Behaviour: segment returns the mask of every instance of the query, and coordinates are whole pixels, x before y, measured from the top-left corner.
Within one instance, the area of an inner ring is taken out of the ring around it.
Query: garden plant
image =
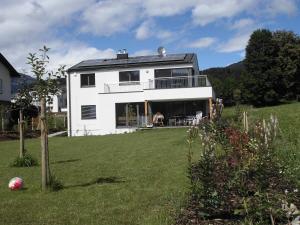
[[[191,150],[188,151],[189,171],[188,175],[191,182],[191,189],[187,205],[178,218],[175,224],[243,224],[247,225],[262,224],[299,224],[299,210],[300,196],[298,191],[299,185],[293,174],[295,174],[294,168],[288,165],[278,154],[276,146],[282,139],[277,117],[271,115],[269,120],[261,120],[251,123],[246,129],[237,122],[219,119],[215,121],[203,121],[199,126],[190,128],[188,132],[188,142],[198,141],[202,143],[201,155],[199,159],[192,162]]]

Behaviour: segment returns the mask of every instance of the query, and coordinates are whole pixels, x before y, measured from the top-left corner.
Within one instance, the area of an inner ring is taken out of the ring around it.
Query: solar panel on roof
[[[173,55],[159,56],[160,55],[145,56],[131,57],[127,59],[95,59],[83,61],[80,63],[71,68],[71,69],[82,68],[86,67],[97,66],[101,67],[102,66],[106,67],[110,65],[114,66],[115,65],[125,65],[123,66],[130,65],[148,63],[153,63],[157,62],[158,63],[163,62],[182,61],[187,60],[186,56],[188,56],[188,54],[171,54]],[[192,57],[188,57],[188,62],[189,61],[190,61]]]

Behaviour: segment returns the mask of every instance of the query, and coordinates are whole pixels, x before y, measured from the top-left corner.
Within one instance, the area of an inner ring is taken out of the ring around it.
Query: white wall
[[[11,79],[10,74],[7,68],[0,62],[0,78],[2,81],[2,95],[0,92],[0,101],[10,101],[11,99]]]
[[[136,130],[134,128],[116,129],[115,108],[115,103],[144,102],[145,100],[152,101],[188,100],[203,99],[211,98],[213,94],[211,87],[201,87],[187,88],[167,89],[145,90],[138,92],[116,93],[105,93],[104,88],[104,83],[119,83],[119,71],[136,70],[131,68],[130,69],[113,71],[87,71],[84,73],[95,73],[95,87],[81,88],[80,85],[80,73],[73,73],[69,74],[71,83],[70,98],[72,103],[68,102],[68,108],[71,106],[71,110],[68,109],[68,115],[71,120],[68,127],[73,131],[68,134],[72,136],[93,135],[98,135],[129,132]],[[154,69],[167,68],[175,68],[192,67],[192,63],[185,65],[180,65],[143,68],[140,69],[140,83],[146,82],[150,79],[154,80]],[[96,119],[90,120],[81,120],[81,105],[96,105]],[[69,81],[67,77],[67,87],[69,87],[68,83]],[[68,100],[69,98],[69,90],[68,92]]]

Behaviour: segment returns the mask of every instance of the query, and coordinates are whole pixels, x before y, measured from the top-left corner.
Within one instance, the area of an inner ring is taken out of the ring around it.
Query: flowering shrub
[[[193,214],[195,218],[213,219],[217,218],[225,219],[238,220],[237,224],[286,224],[297,219],[300,200],[300,196],[297,188],[297,183],[284,174],[288,167],[278,156],[274,149],[275,142],[279,137],[278,119],[272,115],[269,121],[259,121],[252,126],[249,126],[249,132],[246,132],[221,120],[215,122],[205,121],[197,128],[192,128],[188,131],[189,137],[187,142],[191,143],[198,140],[202,143],[201,155],[200,159],[192,164],[191,155],[189,157],[189,177],[191,180],[191,195],[189,208],[198,209]],[[185,222],[184,218],[179,224],[191,224],[189,218]],[[293,211],[293,213],[287,213]]]

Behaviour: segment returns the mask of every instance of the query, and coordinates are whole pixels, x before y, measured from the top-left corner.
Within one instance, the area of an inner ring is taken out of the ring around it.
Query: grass
[[[18,153],[18,141],[0,142],[0,156],[0,224],[108,224],[126,224],[130,225],[141,224],[172,224],[172,216],[179,207],[183,200],[188,187],[188,180],[186,176],[187,158],[186,129],[160,129],[162,130],[144,131],[130,134],[71,138],[49,138],[51,170],[57,178],[63,182],[65,187],[62,191],[42,193],[40,189],[40,167],[24,168],[12,168],[8,166]],[[7,186],[10,178],[18,176],[24,179],[26,189],[18,192],[9,190]],[[39,139],[26,140],[26,148],[35,157],[40,158]]]
[[[278,106],[259,108],[255,108],[248,106],[241,106],[242,110],[244,110],[248,112],[249,120],[263,119],[269,119],[271,114],[273,114],[277,116],[279,120],[280,126],[284,134],[290,133],[292,131],[290,130],[295,131],[300,135],[299,128],[300,130],[300,102],[295,102],[293,103],[280,105]],[[223,117],[227,118],[233,116],[235,112],[235,107],[231,107],[229,108],[225,108]]]
[[[40,189],[40,167],[24,168],[12,168],[8,166],[18,154],[19,143],[15,141],[0,142],[0,224],[10,225],[15,224],[62,224],[82,224],[87,225],[91,224],[120,225],[156,225],[173,223],[173,215],[177,213],[185,198],[189,185],[186,175],[187,163],[187,156],[186,129],[156,129],[158,130],[143,131],[130,134],[72,138],[62,137],[49,138],[51,171],[66,187],[62,191],[42,193]],[[278,145],[282,147],[283,157],[287,151],[293,151],[294,156],[289,159],[297,165],[300,159],[299,147],[300,111],[300,102],[273,107],[248,109],[251,120],[258,118],[267,118],[272,113],[278,116],[283,133],[289,140]],[[18,192],[10,191],[7,186],[9,179],[18,175],[24,179],[26,189]],[[40,160],[39,139],[26,140],[26,147],[29,153]],[[225,108],[224,117],[231,117],[234,113],[234,108]],[[199,153],[199,146],[195,144],[193,152]]]

